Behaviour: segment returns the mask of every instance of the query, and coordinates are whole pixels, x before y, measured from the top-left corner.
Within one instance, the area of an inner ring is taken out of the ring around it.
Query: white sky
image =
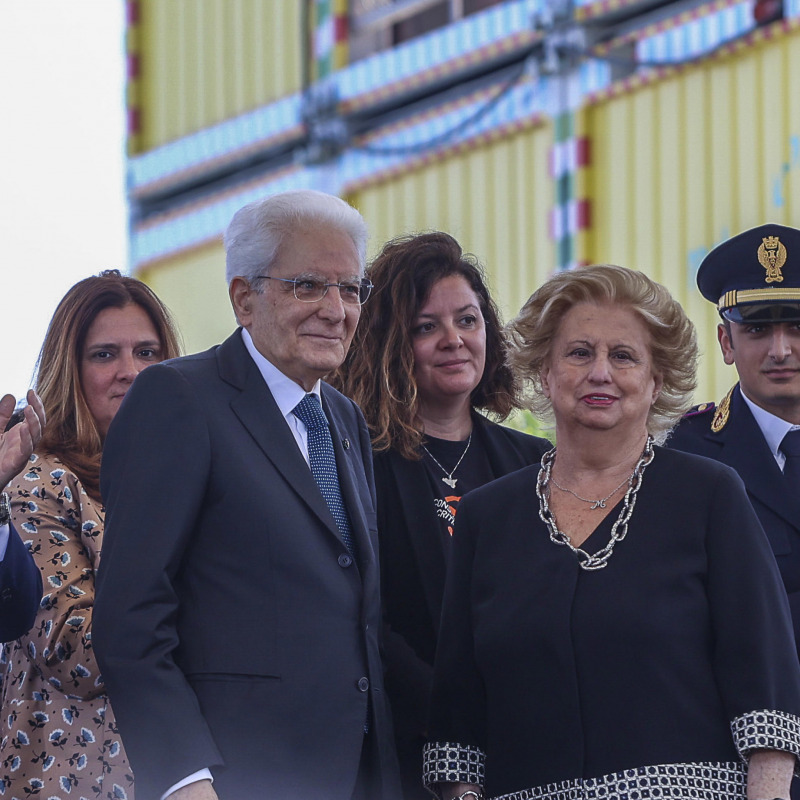
[[[124,195],[124,0],[0,0],[0,255],[0,395],[10,392],[19,398],[27,390],[49,319],[65,291],[79,279],[113,266],[127,271],[127,214]]]

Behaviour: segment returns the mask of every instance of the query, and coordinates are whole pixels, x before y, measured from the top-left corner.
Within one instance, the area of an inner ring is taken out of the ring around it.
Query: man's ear
[[[724,361],[728,365],[733,365],[734,361],[733,344],[729,327],[721,322],[717,327],[718,340]]]
[[[229,285],[229,295],[237,322],[244,328],[248,328],[252,320],[252,308],[254,297],[256,293],[249,281],[240,276],[236,276],[231,281]]]

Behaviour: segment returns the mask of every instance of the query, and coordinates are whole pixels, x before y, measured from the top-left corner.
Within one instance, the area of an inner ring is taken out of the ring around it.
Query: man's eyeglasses
[[[322,300],[330,287],[338,287],[342,301],[349,304],[364,304],[370,295],[373,285],[368,279],[364,278],[359,281],[346,281],[334,283],[327,283],[311,278],[301,278],[287,279],[268,276],[254,276],[259,279],[280,281],[293,284],[294,297],[301,302],[316,302]]]

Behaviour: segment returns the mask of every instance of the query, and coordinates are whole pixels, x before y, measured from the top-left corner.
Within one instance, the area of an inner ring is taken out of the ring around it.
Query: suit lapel
[[[218,348],[217,357],[220,375],[222,379],[239,389],[240,393],[231,402],[232,411],[272,464],[298,496],[319,518],[331,532],[341,540],[337,525],[289,428],[260,372],[247,351],[241,338],[241,334],[238,330]]]
[[[761,431],[737,386],[732,397],[729,422],[719,434],[707,433],[706,437],[723,445],[720,460],[736,470],[744,482],[749,493],[784,518],[795,528],[800,524],[800,492],[788,492],[784,484],[784,477],[768,447]]]

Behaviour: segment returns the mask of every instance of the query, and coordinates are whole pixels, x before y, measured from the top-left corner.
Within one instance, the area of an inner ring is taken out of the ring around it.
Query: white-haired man
[[[104,449],[102,489],[108,513],[94,622],[95,647],[136,778],[138,800],[193,798],[303,798],[395,800],[397,780],[378,646],[380,619],[374,495],[369,434],[358,407],[321,380],[343,362],[371,285],[364,279],[366,226],[358,212],[338,197],[296,190],[245,206],[235,215],[225,235],[229,294],[240,329],[217,348],[146,369],[131,388],[110,430]]]

